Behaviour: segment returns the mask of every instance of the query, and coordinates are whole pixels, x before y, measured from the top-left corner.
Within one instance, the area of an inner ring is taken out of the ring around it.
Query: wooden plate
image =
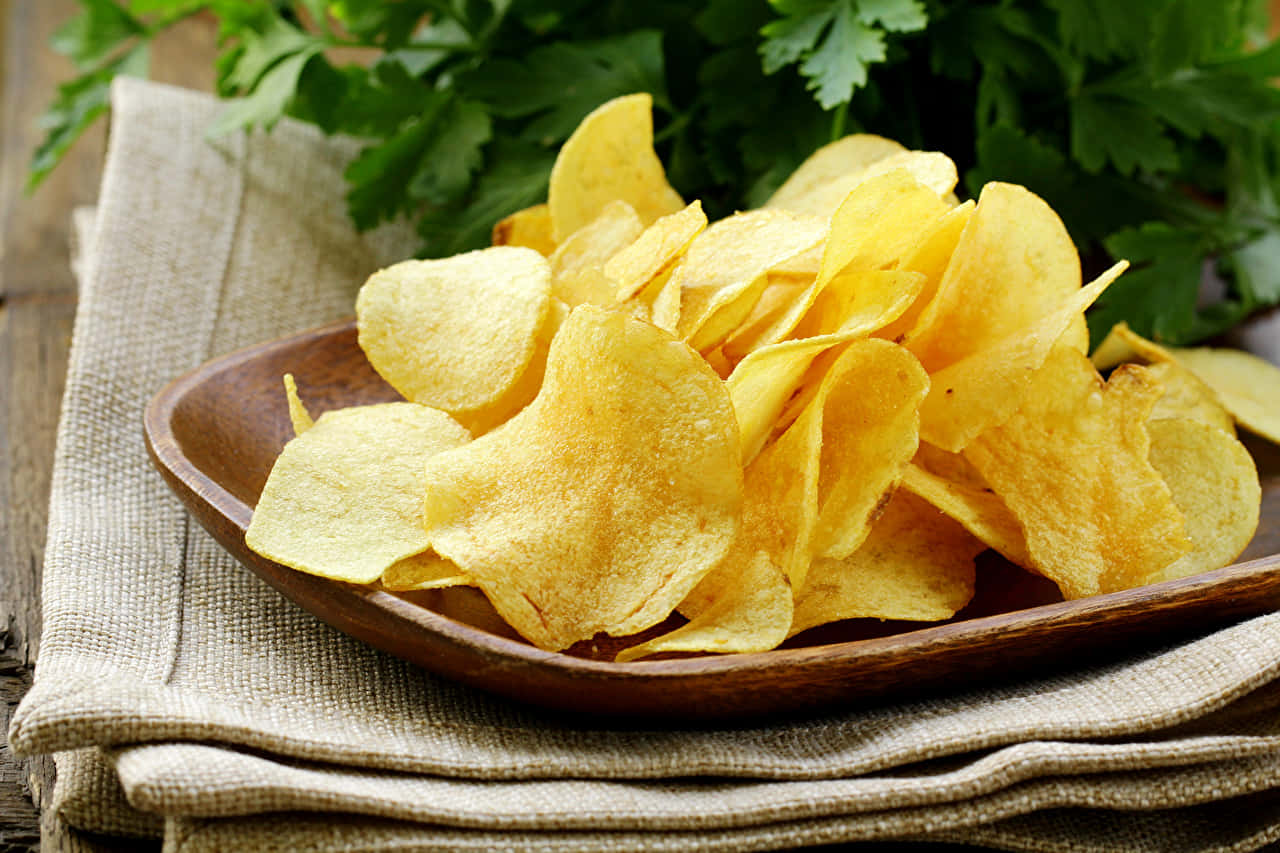
[[[281,383],[283,372],[292,372],[313,415],[338,407],[399,399],[371,369],[357,345],[352,320],[220,357],[172,383],[156,396],[145,413],[146,442],[154,463],[191,512],[233,555],[290,599],[342,631],[441,675],[520,700],[556,709],[681,720],[804,711],[941,687],[960,688],[1026,671],[1079,664],[1091,654],[1115,654],[1280,608],[1280,449],[1245,436],[1262,474],[1264,497],[1260,531],[1237,565],[1196,577],[1064,603],[1052,584],[1008,565],[990,553],[981,558],[975,601],[950,622],[931,625],[855,620],[813,629],[768,653],[613,663],[611,642],[582,643],[565,653],[542,652],[517,638],[476,590],[464,589],[399,594],[308,576],[263,559],[245,548],[243,533],[276,456],[292,434]]]

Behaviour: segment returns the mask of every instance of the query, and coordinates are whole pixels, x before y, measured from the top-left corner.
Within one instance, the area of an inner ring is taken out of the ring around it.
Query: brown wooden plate
[[[546,707],[574,711],[670,718],[729,718],[811,710],[922,690],[962,688],[1027,671],[1080,664],[1088,655],[1117,654],[1280,608],[1280,449],[1244,435],[1262,476],[1263,504],[1260,530],[1238,564],[1196,577],[1069,602],[1061,601],[1053,585],[987,554],[980,558],[978,589],[974,601],[951,622],[931,624],[853,620],[813,629],[766,653],[613,663],[617,642],[582,643],[564,653],[544,652],[524,642],[502,622],[479,592],[467,588],[400,594],[309,576],[264,559],[245,548],[244,532],[275,458],[292,433],[281,382],[282,373],[292,372],[313,415],[339,407],[400,399],[372,370],[356,343],[354,321],[346,321],[221,357],[174,381],[152,400],[145,413],[146,442],[154,464],[193,514],[235,557],[296,603],[342,631],[429,670],[473,686]]]

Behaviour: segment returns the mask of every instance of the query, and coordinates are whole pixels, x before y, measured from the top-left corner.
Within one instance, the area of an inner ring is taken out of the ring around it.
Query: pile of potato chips
[[[510,626],[538,647],[556,651],[599,635],[635,635],[679,612],[686,624],[624,650],[619,661],[670,652],[750,652],[771,649],[796,632],[844,618],[945,620],[974,594],[974,556],[989,548],[1056,583],[1066,599],[1090,596],[1229,565],[1253,537],[1261,495],[1253,460],[1234,435],[1234,422],[1278,440],[1280,370],[1243,354],[1163,348],[1119,327],[1090,362],[1084,311],[1125,268],[1123,262],[1083,287],[1078,254],[1057,215],[1021,186],[989,183],[976,201],[958,203],[951,160],[866,134],[847,137],[816,152],[763,207],[709,223],[697,200],[687,205],[671,187],[652,147],[651,100],[635,94],[609,102],[588,116],[560,151],[546,202],[499,223],[492,248],[436,261],[405,261],[370,276],[356,302],[360,344],[375,368],[407,401],[327,412],[314,423],[286,377],[295,432],[271,473],[246,538],[256,553],[304,572],[401,591],[464,584],[479,587]]]

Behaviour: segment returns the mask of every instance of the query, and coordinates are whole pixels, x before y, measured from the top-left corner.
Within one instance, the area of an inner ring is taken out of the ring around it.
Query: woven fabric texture
[[[35,685],[15,715],[8,735],[15,752],[62,752],[58,803],[64,819],[87,828],[130,833],[165,831],[169,850],[286,849],[760,850],[854,839],[943,837],[1026,850],[1084,850],[1106,837],[1115,849],[1252,849],[1276,837],[1280,765],[1280,614],[1259,617],[1180,644],[1069,673],[776,723],[720,727],[612,727],[539,711],[458,686],[365,646],[313,619],[240,567],[190,519],[147,462],[140,426],[143,407],[163,384],[211,357],[351,314],[356,288],[371,271],[413,252],[412,234],[396,227],[357,236],[344,215],[342,170],[355,148],[287,120],[270,133],[204,139],[220,106],[210,97],[136,80],[121,80],[112,91],[113,127],[97,216],[79,266],[83,279],[54,471],[44,592],[45,632]],[[1204,828],[1213,815],[1236,815],[1215,834]]]

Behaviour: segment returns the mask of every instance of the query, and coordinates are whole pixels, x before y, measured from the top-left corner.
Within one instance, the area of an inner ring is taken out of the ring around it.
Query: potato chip
[[[905,469],[901,488],[923,499],[960,524],[982,543],[998,552],[1012,563],[1027,568],[1033,567],[1020,524],[1000,497],[990,489],[948,479],[912,463]]]
[[[902,282],[919,280],[919,276],[879,270],[854,270],[840,277],[830,288],[833,296],[816,306],[820,319],[806,319],[799,331],[804,334],[834,327],[835,331],[772,344],[752,352],[735,367],[727,382],[740,425],[744,464],[749,463],[763,446],[787,403],[817,359],[843,343],[867,336],[895,318],[914,299],[916,291]],[[819,380],[808,387],[816,392]]]
[[[1247,449],[1229,433],[1210,425],[1183,418],[1153,418],[1146,423],[1151,439],[1149,457],[1152,465],[1160,472],[1185,520],[1192,549],[1156,574],[1150,581],[1181,578],[1229,565],[1249,544],[1258,526],[1261,497],[1261,489],[1255,464]]]
[[[1122,261],[1113,266],[1092,283],[1069,296],[1058,306],[1007,338],[931,374],[932,385],[921,412],[921,438],[943,449],[954,452],[964,449],[973,438],[992,425],[1001,423],[1021,405],[1040,367],[1053,348],[1083,316],[1083,312],[1128,266]],[[1079,351],[1074,341],[1066,346]]]
[[[495,247],[439,260],[402,262],[373,274],[361,289],[356,304],[359,343],[375,370],[408,400],[448,411],[465,423],[467,416],[493,406],[517,383],[532,359],[550,306],[550,273],[547,260],[527,248]]]
[[[550,175],[548,196],[553,238],[557,243],[598,216],[606,205],[617,200],[626,201],[638,214],[646,227],[661,217],[681,210],[686,204],[667,182],[663,166],[653,149],[651,95],[642,93],[619,97],[605,103],[585,117],[559,151]]]
[[[550,212],[547,204],[539,204],[515,212],[496,223],[492,232],[491,243],[495,246],[509,246],[530,248],[548,257],[556,250],[556,243],[552,235]]]
[[[1280,368],[1252,354],[1237,350],[1210,348],[1179,348],[1163,346],[1140,336],[1123,322],[1113,328],[1092,356],[1093,363],[1102,370],[1125,361],[1175,362],[1190,371],[1213,392],[1216,399],[1239,425],[1275,443],[1280,443]]]
[[[764,207],[782,209],[828,219],[857,183],[866,167],[886,157],[907,151],[902,145],[890,139],[869,134],[853,134],[821,147],[806,159],[765,203]]]
[[[971,200],[950,210],[923,229],[915,245],[905,253],[897,268],[921,274],[924,278],[919,296],[901,316],[876,334],[899,343],[916,324],[925,307],[931,303],[961,236],[975,208],[975,203]]]
[[[1070,599],[1141,585],[1191,549],[1184,521],[1163,478],[1148,459],[1150,444],[1145,421],[1162,389],[1141,366],[1129,365],[1116,370],[1105,384],[1086,357],[1070,346],[1056,347],[1035,376],[1019,410],[1005,422],[978,436],[964,452],[1021,523],[1032,563]]]
[[[683,613],[688,606],[691,618],[688,623],[666,634],[624,650],[615,657],[618,662],[625,662],[660,653],[675,652],[745,653],[766,651],[785,641],[793,610],[792,589],[766,552],[756,552],[740,560],[735,552],[698,584],[680,608]]]
[[[384,571],[380,578],[381,586],[392,591],[409,591],[473,585],[469,578],[453,563],[429,550],[397,561]]]
[[[299,397],[293,374],[285,373],[283,379],[286,391],[286,395],[289,414],[295,437],[305,432],[314,424],[314,420]]]
[[[534,352],[526,368],[514,384],[498,400],[483,409],[467,413],[463,420],[473,437],[478,437],[503,424],[526,406],[535,398],[541,387],[550,345],[570,310],[560,299],[551,298],[546,318],[536,337]]]
[[[906,171],[919,183],[927,187],[946,202],[950,206],[956,203],[952,193],[958,182],[957,168],[952,160],[942,152],[912,150],[890,155],[869,165],[862,174],[860,179],[864,182],[878,175],[897,170]]]
[[[680,336],[701,353],[714,349],[750,314],[767,284],[767,273],[773,267],[817,245],[827,233],[826,225],[820,220],[779,210],[758,210],[738,214],[716,222],[695,238],[672,275],[681,288]]]
[[[630,205],[622,201],[614,201],[605,205],[594,219],[566,237],[550,258],[552,294],[571,308],[581,304],[610,305],[616,303],[617,283],[605,273],[605,266],[614,256],[632,244],[645,230],[639,216]]]
[[[894,170],[857,185],[842,202],[832,217],[818,272],[807,290],[770,324],[748,336],[744,331],[726,343],[725,353],[732,360],[739,360],[752,350],[783,340],[795,329],[797,338],[823,333],[797,327],[815,302],[822,299],[836,277],[861,270],[875,270],[893,268],[915,241],[917,230],[944,214],[948,208],[933,191],[919,184],[906,171]]]
[[[883,514],[859,548],[845,559],[820,558],[813,561],[803,587],[797,592],[791,634],[826,623],[853,618],[864,618],[935,621],[951,618],[972,599],[974,588],[974,557],[986,547],[960,525],[908,491],[898,490],[888,502]]]
[[[289,442],[276,461],[256,507],[244,541],[251,550],[267,558],[300,571],[354,583],[371,583],[395,562],[425,551],[431,545],[422,522],[423,469],[429,457],[465,445],[471,438],[465,429],[443,412],[413,403],[399,402],[341,409],[324,413],[311,428]]]
[[[1154,408],[1150,419],[1185,418],[1198,421],[1220,429],[1234,436],[1235,427],[1233,418],[1221,405],[1212,389],[1179,363],[1174,361],[1164,361],[1147,365],[1148,372],[1161,384],[1163,391]]]
[[[1252,354],[1237,350],[1205,348],[1178,348],[1171,350],[1177,362],[1187,368],[1212,389],[1223,406],[1243,428],[1280,445],[1280,368]]]
[[[603,632],[622,637],[659,623],[728,552],[741,522],[743,484],[734,411],[723,384],[701,357],[666,332],[620,313],[585,305],[574,309],[552,342],[542,388],[536,399],[503,427],[455,451],[426,462],[426,527],[432,546],[476,582],[509,624],[541,649],[560,649]]]
[[[621,303],[635,296],[685,252],[693,239],[706,228],[707,219],[699,201],[694,201],[682,210],[660,218],[647,228],[629,245],[610,258],[604,269],[604,274],[616,284],[615,300]]]
[[[975,209],[963,231],[933,297],[903,341],[931,374],[1034,325],[1081,289],[1081,274],[1077,251],[1061,220],[1045,202],[1021,186],[992,182],[984,187]],[[1071,344],[1087,346],[1087,329],[1083,343],[1077,339],[1084,323],[1083,316],[1072,320]]]

